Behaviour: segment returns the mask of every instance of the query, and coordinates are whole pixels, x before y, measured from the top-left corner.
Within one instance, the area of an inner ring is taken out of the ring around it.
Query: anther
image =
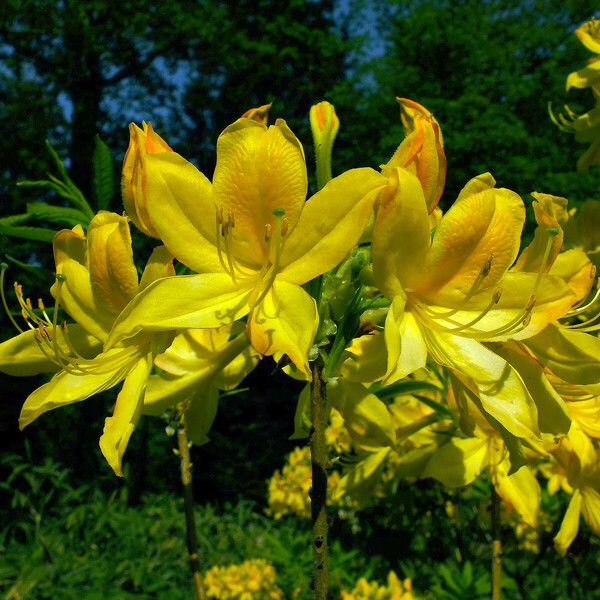
[[[272,227],[270,224],[266,224],[265,226],[264,237],[265,242],[269,242],[271,238],[272,234]]]
[[[481,277],[484,278],[488,276],[490,272],[493,260],[493,254],[490,254],[485,263],[481,271]]]
[[[282,219],[281,230],[281,235],[284,236],[286,235],[289,229],[289,223],[288,218],[284,216]]]

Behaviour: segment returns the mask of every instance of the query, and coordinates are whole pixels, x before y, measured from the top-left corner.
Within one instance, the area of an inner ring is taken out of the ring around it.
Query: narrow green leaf
[[[86,226],[90,223],[88,216],[78,209],[72,208],[55,206],[42,202],[27,203],[27,210],[29,215],[38,219],[60,224],[71,226],[79,224]]]
[[[113,158],[109,148],[98,134],[95,139],[95,146],[93,156],[93,177],[92,184],[94,197],[98,210],[108,210],[114,195],[114,167]]]
[[[49,229],[39,227],[0,225],[0,234],[34,241],[51,242],[56,234],[56,231]]]
[[[12,215],[0,218],[0,225],[5,226],[10,225],[14,225],[18,223],[22,223],[30,218],[29,214],[20,214],[18,215]]]
[[[389,386],[374,390],[371,390],[377,397],[381,399],[403,394],[411,394],[415,392],[432,391],[441,392],[440,388],[430,383],[419,381],[400,381]]]
[[[47,270],[40,266],[30,264],[15,258],[8,254],[4,256],[8,262],[13,264],[17,266],[22,270],[29,272],[36,280],[46,282],[53,277]]]

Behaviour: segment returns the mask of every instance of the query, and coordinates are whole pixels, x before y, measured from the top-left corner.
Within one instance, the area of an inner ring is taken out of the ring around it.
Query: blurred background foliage
[[[525,198],[533,190],[567,196],[574,207],[600,190],[600,168],[576,173],[574,164],[584,148],[549,122],[547,104],[565,104],[564,78],[589,57],[572,32],[598,9],[596,2],[584,0],[388,0],[377,4],[360,0],[159,1],[123,0],[5,0],[0,6],[0,217],[23,213],[27,203],[63,203],[51,189],[16,185],[21,180],[42,180],[58,169],[45,143],[48,139],[93,207],[122,211],[117,174],[128,142],[127,123],[149,120],[170,145],[210,176],[215,163],[214,146],[219,132],[248,108],[273,101],[272,118],[284,117],[306,146],[309,173],[314,169],[307,116],[310,105],[324,98],[335,104],[342,125],[334,153],[334,174],[355,166],[377,166],[387,160],[403,136],[395,96],[413,98],[432,110],[442,127],[449,164],[444,208],[470,178],[486,170]],[[47,581],[63,590],[89,590],[87,597],[110,589],[111,558],[141,553],[153,528],[177,528],[177,550],[168,547],[172,532],[157,531],[157,556],[140,567],[122,567],[118,599],[144,590],[143,598],[176,597],[147,587],[149,574],[160,569],[171,585],[188,585],[181,550],[177,465],[162,420],[143,419],[129,445],[127,479],[118,482],[100,457],[96,442],[115,397],[111,394],[46,415],[20,434],[16,422],[23,399],[44,380],[1,376],[0,435],[2,442],[1,493],[0,587],[26,571],[37,591],[21,597],[57,597]],[[236,505],[246,543],[254,536],[252,527],[269,531],[266,518],[253,512],[265,508],[266,480],[294,445],[287,438],[291,434],[297,386],[265,360],[244,385],[250,390],[222,399],[209,445],[192,449],[197,501]],[[338,524],[344,545],[333,548],[343,567],[336,586],[351,572],[384,574],[391,567],[415,578],[421,589],[451,589],[433,561],[445,565],[449,580],[465,580],[462,598],[478,596],[480,586],[486,589],[487,558],[479,560],[475,545],[455,554],[457,526],[421,509],[422,530],[413,526],[419,508],[403,513],[403,503],[416,501],[407,491],[362,519],[360,556],[354,556],[351,526]],[[18,239],[0,235],[0,255],[10,257],[9,285],[16,278],[32,296],[48,299],[53,266],[49,244]],[[575,548],[571,562],[561,562],[549,550],[524,566],[514,558],[516,598],[520,592],[519,573],[559,573],[539,588],[539,597],[587,598],[580,571],[589,562],[584,548]],[[116,173],[112,193],[95,199],[93,162],[97,133],[110,149]],[[221,558],[241,561],[245,555],[234,535],[229,548],[213,547],[207,565]],[[283,552],[303,528],[289,519],[275,534]],[[437,485],[422,481],[419,498],[443,502]],[[573,91],[567,101],[578,112],[590,99]],[[40,204],[36,225],[57,229]],[[221,521],[206,506],[198,521],[217,524]],[[4,314],[0,320],[2,340],[14,334]],[[148,240],[134,238],[142,260],[149,250]],[[47,507],[36,506],[48,489],[54,491]],[[271,550],[256,554],[284,565]],[[66,563],[74,574],[70,583],[62,572]],[[565,577],[559,596],[552,592]]]

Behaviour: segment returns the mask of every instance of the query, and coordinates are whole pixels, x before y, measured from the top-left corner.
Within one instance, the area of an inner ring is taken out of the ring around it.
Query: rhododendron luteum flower
[[[491,175],[485,174],[471,180],[438,225],[432,241],[426,203],[419,180],[405,169],[397,168],[396,173],[397,188],[390,187],[381,199],[373,234],[373,264],[375,281],[381,290],[392,302],[385,324],[388,380],[400,379],[424,366],[428,354],[438,363],[453,370],[480,399],[485,410],[500,422],[509,432],[519,437],[537,436],[539,432],[535,404],[521,378],[508,362],[480,342],[525,338],[535,334],[551,321],[565,314],[573,303],[575,295],[561,278],[546,274],[547,260],[554,250],[553,234],[548,237],[536,272],[507,272],[517,255],[524,218],[524,207],[519,195],[505,189],[496,189]]]
[[[262,354],[280,357],[285,353],[301,371],[308,375],[307,356],[316,330],[318,319],[315,302],[300,286],[337,265],[358,240],[369,218],[379,191],[388,181],[372,169],[353,169],[337,177],[306,202],[307,178],[303,147],[282,119],[270,128],[249,118],[241,118],[226,129],[218,138],[216,171],[212,183],[190,163],[174,152],[140,153],[139,157],[144,175],[143,202],[153,228],[173,255],[198,274],[165,279],[157,282],[135,298],[121,314],[109,339],[108,347],[144,329],[154,331],[182,328],[206,328],[217,327],[247,315],[248,334],[255,349]]]
[[[58,371],[51,380],[28,396],[21,411],[20,426],[24,427],[48,410],[82,400],[125,381],[117,398],[113,415],[107,418],[100,443],[103,454],[116,473],[121,475],[121,460],[131,434],[140,416],[145,388],[152,364],[153,351],[162,349],[160,340],[147,333],[142,333],[101,352],[102,343],[106,341],[116,316],[138,292],[154,280],[174,273],[170,257],[162,245],[153,252],[140,281],[133,261],[129,226],[126,218],[113,213],[101,211],[90,222],[87,238],[80,226],[59,232],[53,241],[57,280],[52,289],[56,304],[53,318],[36,314],[17,288],[26,319],[33,328],[0,345],[0,369],[13,374],[31,374],[34,363],[36,372]],[[57,321],[59,306],[76,321],[77,325],[61,326]],[[17,347],[17,356],[11,355]]]

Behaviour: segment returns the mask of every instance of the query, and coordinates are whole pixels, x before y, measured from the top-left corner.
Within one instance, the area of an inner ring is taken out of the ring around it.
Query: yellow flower
[[[546,273],[555,250],[554,236],[559,232],[549,231],[539,260],[532,249],[531,261],[536,264],[537,272],[507,271],[517,256],[525,212],[520,196],[506,189],[496,189],[491,175],[485,174],[471,180],[460,193],[458,199],[441,220],[432,239],[426,201],[419,180],[406,169],[396,168],[396,186],[388,189],[379,206],[373,234],[373,272],[378,287],[392,302],[385,323],[384,333],[387,350],[387,381],[398,380],[425,366],[427,356],[451,370],[480,399],[484,409],[516,437],[537,437],[539,433],[536,406],[520,376],[510,364],[481,343],[531,337],[550,322],[566,313],[575,300],[575,294],[562,278]]]
[[[560,443],[553,453],[558,463],[565,473],[569,486],[573,489],[572,496],[559,531],[554,539],[555,546],[559,553],[565,554],[578,532],[580,515],[582,515],[589,526],[596,535],[600,535],[600,467],[599,454],[592,442],[574,422],[568,435],[562,439]]]
[[[51,290],[55,298],[55,308],[52,320],[40,304],[41,312],[33,311],[30,301],[23,298],[20,286],[16,287],[25,318],[31,329],[0,345],[0,369],[11,374],[24,375],[34,372],[57,371],[51,380],[30,394],[23,405],[19,421],[22,429],[48,410],[82,400],[113,387],[123,381],[123,387],[118,395],[112,416],[107,418],[100,441],[101,450],[116,474],[121,475],[121,460],[131,434],[140,416],[146,384],[152,365],[153,352],[162,350],[161,339],[142,333],[107,350],[101,350],[116,316],[138,292],[156,278],[174,274],[171,259],[163,246],[155,249],[139,282],[132,256],[131,241],[127,219],[113,213],[101,211],[90,222],[87,238],[80,226],[59,232],[53,240],[57,279]],[[58,324],[58,307],[63,308],[78,324],[68,326]]]
[[[247,328],[253,347],[262,354],[274,355],[277,360],[285,353],[299,369],[308,375],[307,357],[316,329],[318,317],[314,301],[300,286],[337,265],[359,238],[369,218],[375,199],[387,180],[370,168],[350,170],[331,181],[306,203],[307,178],[303,147],[282,119],[269,128],[249,118],[241,118],[224,130],[217,142],[217,163],[212,184],[191,164],[176,153],[145,154],[142,158],[146,184],[144,200],[151,224],[173,256],[199,274],[159,280],[132,301],[119,317],[108,341],[108,348],[144,329],[154,331],[185,328],[214,328],[248,315]]]

